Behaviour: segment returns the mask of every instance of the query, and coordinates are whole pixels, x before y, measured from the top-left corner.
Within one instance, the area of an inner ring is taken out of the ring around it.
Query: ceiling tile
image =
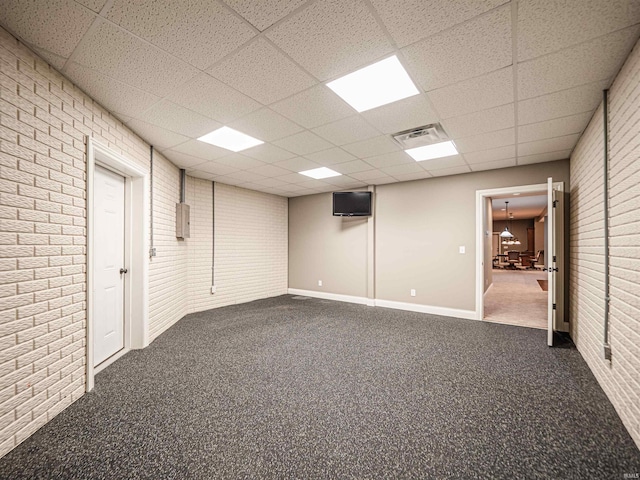
[[[242,154],[267,163],[273,163],[294,157],[296,155],[269,143],[265,143],[260,145],[253,147],[243,151]]]
[[[508,128],[513,127],[515,123],[514,108],[514,104],[507,104],[490,109],[484,110],[466,115],[455,117],[442,121],[443,126],[448,135],[452,138],[456,138],[465,137]]]
[[[262,186],[269,187],[280,187],[286,185],[287,185],[287,183],[279,179],[275,178],[266,178],[262,180],[257,180],[255,183]]]
[[[333,77],[346,74],[360,67],[379,59],[394,50],[364,1],[358,0],[343,1],[339,0],[320,0],[282,22],[267,33],[267,37],[277,45],[308,71],[321,80],[327,80]]]
[[[491,73],[432,91],[428,95],[434,106],[443,118],[449,118],[488,109],[502,105],[513,103],[513,67],[508,67]]]
[[[232,179],[237,180],[241,180],[243,183],[248,182],[252,182],[264,179],[265,176],[252,172],[248,170],[244,170],[225,175],[224,178],[225,180]]]
[[[193,67],[134,36],[111,23],[103,21],[86,35],[74,55],[74,61],[150,93],[163,97],[196,75],[198,71]]]
[[[406,164],[414,164],[416,161],[403,151],[398,151],[400,152],[396,152],[364,158],[364,161],[376,168],[382,168],[389,167],[397,165]]]
[[[358,115],[356,115],[313,129],[313,132],[338,146],[356,142],[379,135],[379,132]]]
[[[392,176],[406,174],[422,172],[424,170],[417,162],[413,162],[415,163],[398,165],[387,167],[381,169],[383,173]]]
[[[474,164],[470,165],[471,171],[481,171],[497,169],[506,168],[516,166],[516,162],[515,158],[506,159],[500,160]]]
[[[383,175],[381,171],[377,170],[366,170],[366,171],[351,173],[350,176],[358,180],[365,181],[365,182],[373,179],[380,178],[382,174]]]
[[[284,175],[289,173],[289,171],[283,168],[277,166],[271,165],[262,165],[262,166],[250,169],[249,172],[261,175],[267,178],[275,177]]]
[[[20,37],[28,44],[32,44],[51,53],[68,58],[82,38],[96,17],[96,15],[72,0],[50,0],[37,2],[20,0],[1,0],[0,5],[0,18],[2,22],[11,32]]]
[[[355,159],[355,157],[338,147],[334,147],[314,153],[306,154],[305,157],[309,159],[322,165],[327,166],[346,162]]]
[[[393,177],[385,175],[383,175],[379,177],[374,179],[368,180],[367,184],[374,185],[381,185],[393,183],[397,183],[397,180]]]
[[[418,180],[432,177],[431,173],[424,171],[414,173],[404,174],[398,174],[394,176],[397,180],[401,182],[408,181]]]
[[[160,97],[145,92],[137,88],[133,87],[76,63],[72,63],[67,67],[66,76],[78,85],[82,85],[82,89],[106,108],[115,113],[134,117],[141,114],[154,104],[160,101]]]
[[[292,95],[313,85],[316,81],[265,40],[260,38],[208,70],[209,74],[256,100],[267,105]]]
[[[467,165],[464,159],[460,154],[452,156],[435,159],[418,162],[416,163],[424,170],[431,171],[435,170],[439,170],[445,168],[449,168],[463,166]]]
[[[421,94],[406,98],[399,101],[364,112],[361,114],[367,121],[381,132],[386,134],[395,133],[409,129],[437,122],[438,118],[429,101],[425,94]]]
[[[569,158],[571,153],[571,148],[566,150],[546,153],[523,156],[519,156],[517,160],[517,165],[523,165],[553,161],[567,159]]]
[[[532,60],[518,64],[518,98],[522,100],[578,86],[587,83],[605,79],[615,75],[638,39],[640,31],[640,26],[633,26],[567,49]]]
[[[307,128],[312,128],[318,126],[353,115],[354,110],[339,98],[336,94],[323,84],[321,84],[299,93],[279,102],[272,104],[271,108],[288,118]]]
[[[168,98],[172,102],[220,122],[227,123],[261,108],[261,104],[205,73],[201,73],[185,84],[176,89]]]
[[[550,53],[568,47],[575,45],[640,22],[640,3],[634,0],[581,0],[577,2],[559,2],[555,0],[530,0],[518,4],[518,60],[522,61]]]
[[[518,156],[519,161],[521,156],[523,156],[553,152],[571,150],[575,145],[580,135],[578,134],[572,134],[574,135],[569,135],[531,142],[524,143],[520,143],[517,148]]]
[[[251,39],[257,32],[219,3],[208,0],[175,1],[171,2],[160,0],[132,1],[127,0],[116,0],[109,11],[107,18],[129,31],[200,69],[205,69]]]
[[[356,160],[352,161],[334,165],[330,168],[342,174],[348,174],[365,171],[371,169],[370,165],[360,160]]]
[[[239,171],[238,168],[231,167],[227,165],[223,165],[216,163],[212,161],[209,161],[198,165],[194,168],[201,171],[218,176],[223,175],[227,175]]]
[[[471,171],[469,167],[465,165],[466,166],[458,166],[454,167],[446,168],[430,171],[432,176],[436,177],[461,174],[468,173]]]
[[[334,189],[334,186],[320,180],[312,179],[302,176],[307,179],[302,182],[298,183],[298,186],[312,189],[316,189],[320,191],[330,191]]]
[[[76,2],[81,4],[85,6],[93,11],[97,13],[101,11],[107,0],[75,0]]]
[[[472,165],[478,163],[494,162],[495,161],[515,158],[516,154],[516,145],[507,145],[507,146],[464,154],[464,157],[468,164]]]
[[[299,155],[305,155],[332,147],[333,145],[311,132],[307,131],[302,132],[274,142],[278,146],[295,153]]]
[[[509,1],[507,0],[458,0],[454,2],[447,0],[411,0],[400,3],[387,0],[371,0],[386,27],[398,46],[402,47],[428,37],[479,15]]]
[[[276,177],[276,179],[288,183],[286,184],[291,184],[296,185],[300,183],[304,182],[310,178],[298,173],[291,173],[283,176]],[[292,188],[292,185],[287,186],[288,189]]]
[[[361,158],[374,156],[401,150],[400,146],[388,136],[379,136],[341,147],[357,157]]]
[[[222,165],[226,165],[235,168],[245,170],[245,169],[256,168],[265,165],[264,163],[238,153],[233,153],[233,154],[220,158],[216,159],[215,162]]]
[[[506,5],[467,22],[407,47],[402,50],[406,57],[411,71],[424,89],[428,91],[463,80],[481,75],[511,65],[513,56],[511,37],[511,5]]]
[[[155,148],[164,149],[172,147],[183,143],[189,140],[189,138],[180,134],[170,131],[159,126],[148,123],[137,119],[134,119],[126,125]]]
[[[254,0],[225,0],[225,3],[232,8],[260,31],[264,30],[286,16],[300,6],[306,2],[306,0],[261,0],[257,2]]]
[[[480,135],[476,135],[455,140],[455,143],[461,153],[474,152],[484,150],[515,144],[515,129],[513,128],[485,133]]]
[[[232,152],[228,150],[203,142],[196,140],[191,140],[174,148],[173,150],[203,159],[204,160],[210,160],[219,158],[225,156],[230,155]]]
[[[163,100],[135,118],[187,136],[191,138],[196,138],[219,128],[223,126],[219,122],[203,116],[176,104]]]
[[[312,169],[321,167],[321,165],[303,157],[295,157],[285,160],[274,163],[278,166],[293,172],[298,172]]]
[[[325,182],[331,185],[344,189],[361,188],[367,186],[366,182],[361,181],[348,176],[343,175],[343,176],[332,177],[325,180]]]
[[[584,112],[592,112],[599,105],[602,100],[602,91],[610,85],[611,81],[609,79],[597,82],[539,97],[518,102],[518,121],[519,125],[534,123]]]
[[[518,126],[518,142],[527,142],[577,133],[581,133],[587,126],[592,116],[591,111],[579,114],[527,125]]]
[[[173,163],[180,168],[189,169],[196,169],[197,171],[197,166],[206,163],[200,158],[194,157],[183,153],[172,150],[166,150],[161,152]]]
[[[249,181],[244,178],[240,178],[230,177],[226,175],[223,176],[217,176],[216,175],[215,180],[217,183],[221,183],[226,185],[235,186],[239,186],[243,184],[249,183]]]
[[[268,108],[263,108],[229,124],[229,126],[263,141],[270,141],[286,137],[303,130],[303,128]]]

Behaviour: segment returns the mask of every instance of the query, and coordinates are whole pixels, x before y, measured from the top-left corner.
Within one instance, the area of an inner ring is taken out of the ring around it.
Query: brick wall
[[[212,191],[211,182],[190,178],[187,190],[187,202],[191,203],[192,223],[192,232],[197,232],[197,236],[189,241],[190,254],[189,287],[191,312],[285,294],[288,286],[288,202],[286,198],[217,183],[215,187],[215,275],[216,293],[211,295],[211,265],[212,245],[210,236],[212,231],[211,200]]]
[[[0,27],[0,456],[5,454],[85,393],[86,295],[86,135],[144,167],[149,168],[149,145],[55,70]],[[221,295],[210,295],[211,182],[188,178],[187,193],[192,192],[192,238],[184,241],[175,238],[175,203],[179,201],[179,169],[157,152],[154,158],[154,241],[158,255],[150,261],[149,309],[150,339],[154,339],[187,313],[287,292],[286,198],[219,185],[216,195],[216,215],[220,222],[218,240],[222,247],[216,254],[216,267],[221,273]],[[259,239],[244,238],[259,233]]]
[[[148,147],[121,123],[5,31],[0,29],[0,455],[6,453],[84,393],[85,371],[86,274],[86,183],[85,136],[90,135],[105,145],[145,166]]]
[[[579,350],[607,394],[636,443],[640,448],[640,347],[640,214],[640,129],[640,46],[636,45],[611,87],[609,95],[609,144],[610,286],[610,342],[612,350],[612,362],[604,360],[602,354],[604,303],[604,235],[603,114],[601,105],[571,156],[570,276],[571,329],[573,338]]]

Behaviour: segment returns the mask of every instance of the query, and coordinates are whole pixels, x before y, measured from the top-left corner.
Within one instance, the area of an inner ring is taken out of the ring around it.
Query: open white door
[[[556,261],[557,257],[556,246],[556,193],[553,187],[553,179],[549,176],[548,181],[547,230],[547,250],[549,251],[544,253],[547,260],[548,282],[548,331],[547,340],[548,346],[553,346],[553,336],[556,312],[556,276],[557,268]]]

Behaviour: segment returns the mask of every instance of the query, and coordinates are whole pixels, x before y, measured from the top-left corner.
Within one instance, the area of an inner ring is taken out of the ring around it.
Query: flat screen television
[[[359,192],[333,192],[333,216],[371,216],[371,192],[367,191],[363,191]]]

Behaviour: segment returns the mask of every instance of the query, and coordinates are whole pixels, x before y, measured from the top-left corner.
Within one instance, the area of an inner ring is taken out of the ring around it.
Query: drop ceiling
[[[403,0],[300,0],[150,1],[112,0],[3,0],[0,4],[0,23],[190,175],[287,197],[550,161],[567,158],[615,75],[640,36],[640,0],[512,0]],[[419,89],[421,94],[359,114],[324,85],[328,82],[395,53]],[[439,121],[460,150],[460,155],[417,163],[389,138],[392,133]],[[265,144],[237,153],[199,142],[197,137],[225,125],[262,140]],[[326,166],[344,175],[314,181],[296,172]]]
[[[546,193],[542,195],[534,193],[516,196],[512,195],[506,195],[492,198],[492,211],[494,221],[502,221],[506,219],[506,214],[505,201],[509,201],[509,213],[512,218],[516,220],[521,219],[530,219],[539,217],[546,213],[547,203],[547,197]]]

